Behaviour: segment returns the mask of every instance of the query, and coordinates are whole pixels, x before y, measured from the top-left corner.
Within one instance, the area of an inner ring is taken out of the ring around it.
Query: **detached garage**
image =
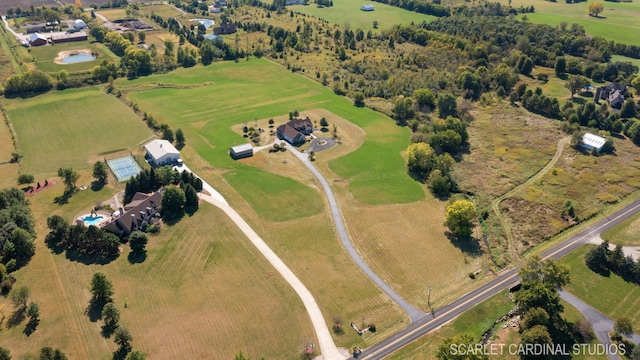
[[[248,157],[252,157],[253,155],[253,147],[251,144],[247,143],[246,144],[238,145],[230,148],[230,154],[231,158],[235,159],[235,160]]]
[[[158,166],[169,165],[177,163],[180,158],[180,153],[169,141],[165,140],[154,140],[144,146],[146,151],[146,158],[149,163],[154,166]]]

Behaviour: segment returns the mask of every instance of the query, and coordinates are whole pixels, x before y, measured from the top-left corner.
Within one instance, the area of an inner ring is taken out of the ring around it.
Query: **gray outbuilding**
[[[252,157],[253,155],[253,147],[250,143],[246,143],[244,144],[235,146],[230,148],[230,156],[235,160],[248,157]]]

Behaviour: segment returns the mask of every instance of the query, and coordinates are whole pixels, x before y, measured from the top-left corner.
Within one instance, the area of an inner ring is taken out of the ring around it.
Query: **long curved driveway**
[[[326,195],[329,203],[334,224],[339,237],[343,245],[352,259],[361,269],[377,286],[397,303],[408,315],[413,323],[425,318],[426,314],[413,306],[398,294],[373,271],[362,258],[353,245],[344,224],[341,213],[333,192],[328,182],[324,177],[311,162],[308,158],[308,155],[300,152],[289,144],[285,142],[287,148],[311,171],[321,184]]]
[[[507,237],[508,243],[508,250],[511,256],[515,255],[515,251],[513,248],[513,236],[510,227],[504,219],[500,211],[499,206],[500,202],[516,193],[526,186],[539,179],[556,164],[562,154],[564,147],[568,144],[571,139],[571,136],[562,138],[558,142],[556,151],[552,159],[541,169],[527,180],[496,199],[492,203],[492,207]]]
[[[358,360],[378,360],[396,351],[426,334],[439,328],[474,306],[486,300],[495,294],[518,283],[520,279],[518,275],[519,266],[506,271],[487,283],[463,296],[457,300],[437,310],[434,318],[425,318],[420,320],[379,343],[363,351]],[[601,233],[614,226],[640,211],[640,200],[636,200],[622,209],[547,251],[541,254],[542,259],[557,259],[567,254],[596,237]]]

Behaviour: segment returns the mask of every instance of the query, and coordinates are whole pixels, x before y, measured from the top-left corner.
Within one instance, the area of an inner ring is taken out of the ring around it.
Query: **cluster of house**
[[[49,44],[49,40],[53,43],[61,43],[75,41],[83,41],[88,39],[87,33],[83,30],[87,29],[87,25],[82,19],[78,19],[73,22],[73,30],[70,30],[63,34],[57,33],[48,38],[40,32],[47,31],[47,27],[38,25],[29,27],[26,30],[26,34],[32,34],[26,39],[28,40],[22,42],[22,46],[41,46]],[[47,26],[49,26],[54,23],[47,23]]]
[[[617,82],[614,82],[609,85],[598,87],[594,96],[594,100],[597,104],[601,100],[605,100],[609,102],[610,106],[615,109],[620,109],[624,103],[627,92],[626,86]]]

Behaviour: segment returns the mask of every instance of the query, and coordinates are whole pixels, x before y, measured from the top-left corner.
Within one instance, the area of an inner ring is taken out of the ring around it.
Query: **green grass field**
[[[616,245],[631,246],[636,246],[640,245],[640,215],[634,215],[612,228],[606,231],[601,234],[602,239],[607,240]]]
[[[289,6],[288,10],[302,13],[322,19],[341,26],[348,24],[352,30],[361,29],[366,32],[370,30],[375,33],[380,29],[389,28],[397,24],[420,23],[424,21],[429,22],[437,18],[433,16],[409,11],[396,7],[379,3],[372,3],[376,9],[370,12],[360,11],[361,6],[370,3],[360,0],[335,0],[332,7],[319,8],[314,4],[307,5]],[[373,29],[373,21],[378,21],[378,29]]]
[[[592,248],[592,245],[584,246],[568,255],[559,261],[566,264],[570,267],[571,275],[571,282],[565,288],[565,289],[614,320],[623,317],[627,317],[632,320],[634,329],[640,328],[640,286],[625,281],[617,275],[611,273],[609,277],[605,277],[594,272],[587,267],[584,262],[584,256],[588,250]]]
[[[138,147],[140,142],[152,136],[152,132],[146,126],[144,122],[125,105],[113,96],[104,93],[96,88],[88,88],[51,92],[34,98],[5,100],[5,104],[17,134],[20,147],[24,155],[21,171],[35,175],[55,173],[59,167],[72,167],[77,170],[82,169],[90,169],[95,161],[102,160],[105,154],[111,151],[134,149]]]
[[[570,28],[572,23],[577,23],[583,26],[588,34],[602,37],[606,39],[633,45],[640,45],[640,39],[637,35],[640,28],[637,22],[640,5],[637,1],[631,2],[604,2],[604,12],[597,18],[588,15],[588,2],[583,2],[576,4],[567,4],[563,1],[553,2],[547,1],[515,0],[510,3],[513,7],[535,5],[535,13],[525,14],[529,21],[536,23],[540,23],[557,26],[562,22],[567,22]],[[524,15],[519,15],[520,20]],[[506,4],[508,1],[500,1]]]
[[[59,44],[36,47],[32,47],[28,49],[21,49],[22,57],[33,56],[36,60],[34,62],[39,69],[45,72],[54,73],[64,69],[70,73],[89,70],[98,65],[101,61],[105,59],[110,62],[118,62],[119,60],[104,44],[96,43],[92,43],[88,41],[63,43]],[[64,51],[82,50],[83,48],[97,54],[97,59],[91,61],[72,64],[58,64],[54,62],[59,52]],[[28,55],[24,54],[25,51],[29,51]]]
[[[367,140],[363,146],[351,154],[334,162],[333,170],[350,182],[350,188],[357,200],[371,204],[396,203],[417,201],[424,197],[424,192],[420,185],[406,175],[406,169],[400,153],[409,145],[409,131],[405,128],[396,127],[391,119],[373,111],[354,107],[346,98],[336,96],[327,88],[302,76],[293,75],[278,65],[259,59],[253,59],[249,62],[229,63],[217,63],[212,66],[178,70],[166,75],[155,75],[129,82],[118,80],[116,86],[122,86],[128,97],[139,104],[140,108],[150,113],[161,122],[166,122],[173,128],[182,128],[191,146],[213,167],[239,171],[246,169],[241,162],[233,161],[228,155],[228,147],[246,142],[243,138],[231,130],[231,126],[247,121],[282,115],[296,109],[324,108],[362,127],[367,132]],[[193,87],[177,89],[168,88],[156,89],[150,83],[189,85]],[[247,192],[241,186],[234,186],[239,192]],[[225,177],[232,183],[234,177],[229,174]],[[243,94],[235,97],[228,94]]]

